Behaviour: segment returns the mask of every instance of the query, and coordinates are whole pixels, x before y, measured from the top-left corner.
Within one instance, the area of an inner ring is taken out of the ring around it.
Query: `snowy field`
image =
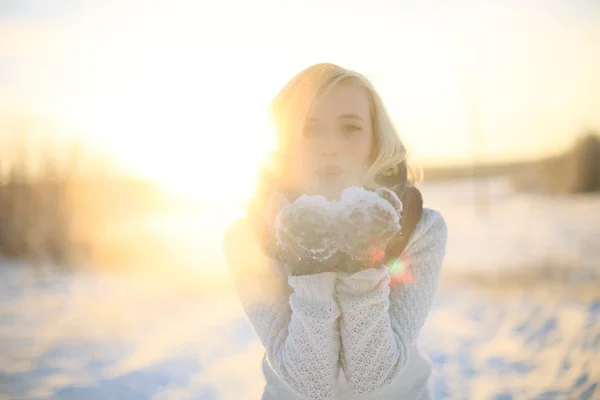
[[[425,353],[433,361],[434,373],[431,382],[436,399],[600,399],[600,196],[545,197],[537,194],[512,194],[503,178],[491,181],[489,213],[475,211],[472,181],[422,185],[426,206],[440,210],[446,219],[449,231],[448,249],[443,278],[433,309],[419,339]],[[251,329],[230,284],[221,278],[202,279],[206,274],[181,270],[181,280],[85,273],[35,282],[23,267],[7,265],[0,269],[0,399],[260,399],[264,383],[259,364],[263,349]],[[225,272],[218,234],[211,241],[202,240],[202,249],[212,249],[204,268]]]

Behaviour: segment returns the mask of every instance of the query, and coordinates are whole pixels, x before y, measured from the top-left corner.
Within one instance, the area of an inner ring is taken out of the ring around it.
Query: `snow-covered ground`
[[[490,181],[490,213],[477,213],[473,201],[473,182],[463,181],[422,185],[427,207],[439,209],[448,221],[449,237],[444,277],[431,313],[419,339],[435,370],[431,381],[437,399],[600,399],[600,196],[545,197],[538,194],[513,194],[503,179]],[[0,269],[0,399],[58,398],[63,399],[260,399],[264,382],[259,365],[263,349],[247,321],[231,286],[219,279],[202,279],[207,275],[180,269],[182,278],[169,280],[135,276],[84,273],[34,282],[23,267],[7,265]],[[201,248],[212,250],[204,268],[225,272],[218,235],[204,236]],[[171,229],[169,236],[177,236],[177,229]]]

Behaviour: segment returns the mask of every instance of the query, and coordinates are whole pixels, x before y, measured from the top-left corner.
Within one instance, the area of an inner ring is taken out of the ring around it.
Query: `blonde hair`
[[[399,136],[378,92],[367,78],[358,72],[346,69],[331,63],[320,63],[308,67],[296,74],[279,92],[273,99],[269,107],[269,116],[276,134],[277,144],[277,149],[272,155],[271,168],[280,180],[287,173],[288,167],[287,163],[288,157],[293,148],[295,138],[306,118],[319,100],[338,83],[345,82],[351,82],[357,84],[366,91],[371,107],[372,128],[375,138],[374,153],[366,174],[367,179],[365,185],[374,189],[383,186],[374,179],[378,176],[391,176],[398,172],[399,165],[407,162],[407,151]],[[417,178],[412,170],[406,165],[408,175],[406,183],[412,185]]]

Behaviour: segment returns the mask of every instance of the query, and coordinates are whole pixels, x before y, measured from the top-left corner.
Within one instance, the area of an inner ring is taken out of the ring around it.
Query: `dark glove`
[[[332,227],[336,216],[334,206],[321,196],[301,196],[294,202],[290,204],[283,195],[277,193],[272,196],[269,206],[269,212],[268,223],[272,230],[274,237],[271,256],[281,263],[280,268],[288,275],[305,275],[334,270],[335,256],[338,251],[333,235]]]
[[[365,268],[381,266],[385,255],[385,250],[391,239],[401,231],[400,217],[402,209],[402,203],[394,192],[386,188],[380,188],[373,192],[360,187],[350,187],[343,192],[340,202],[339,220],[336,229],[336,238],[340,250],[349,255],[348,259],[337,269],[352,272]]]

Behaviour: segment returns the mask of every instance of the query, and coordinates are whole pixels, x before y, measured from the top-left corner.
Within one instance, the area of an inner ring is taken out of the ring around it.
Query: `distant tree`
[[[588,131],[575,140],[570,149],[564,153],[544,159],[522,168],[511,176],[512,186],[517,190],[533,190],[559,194],[582,193],[600,191],[600,135],[593,131]]]
[[[573,180],[571,186],[571,192],[589,192],[600,191],[600,136],[593,132],[589,132],[584,136],[577,140],[570,154],[570,167],[572,171]]]

